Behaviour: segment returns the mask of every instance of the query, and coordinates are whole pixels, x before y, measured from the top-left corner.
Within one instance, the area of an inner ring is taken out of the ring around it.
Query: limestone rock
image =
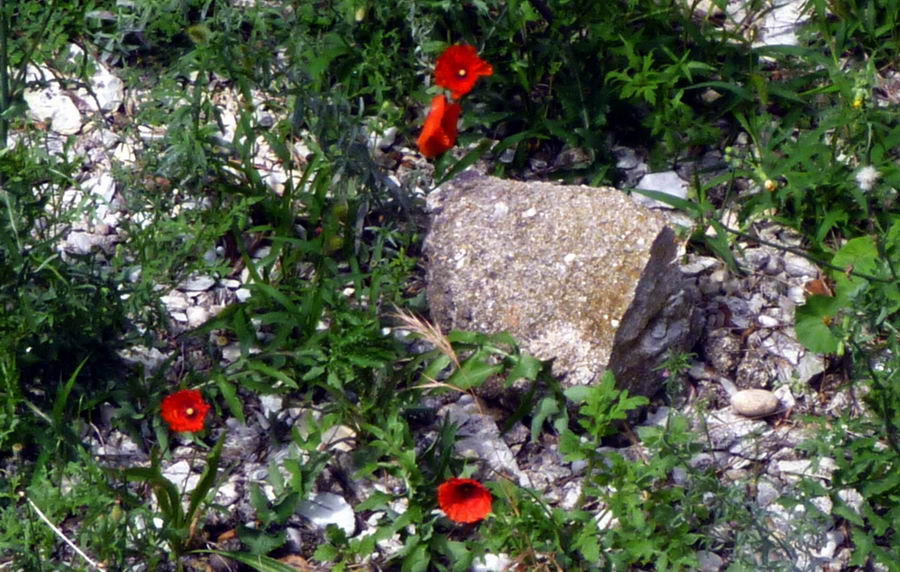
[[[654,370],[668,349],[685,349],[696,340],[698,322],[693,311],[695,293],[675,265],[676,237],[661,215],[639,206],[617,189],[511,181],[465,172],[427,197],[432,224],[424,246],[428,262],[427,293],[433,319],[445,330],[471,330],[492,333],[507,331],[517,338],[525,350],[543,360],[554,359],[553,370],[568,385],[592,383],[609,366],[621,387],[647,396],[659,388],[660,378]]]
[[[79,111],[72,100],[58,84],[51,81],[53,76],[48,68],[28,66],[27,81],[32,82],[44,82],[41,88],[37,89],[30,87],[24,91],[23,97],[27,104],[32,117],[40,121],[49,122],[52,130],[62,135],[72,135],[78,133],[82,126],[82,119]]]

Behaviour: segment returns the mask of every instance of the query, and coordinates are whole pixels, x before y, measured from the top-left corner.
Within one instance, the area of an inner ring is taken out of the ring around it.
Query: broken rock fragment
[[[568,386],[595,382],[607,367],[612,368],[620,387],[645,395],[655,393],[661,382],[661,372],[655,371],[669,350],[685,350],[695,342],[700,327],[694,311],[695,289],[684,278],[675,262],[677,241],[662,215],[638,205],[618,189],[512,181],[466,172],[433,192],[428,198],[431,226],[424,246],[427,259],[427,293],[432,317],[442,328],[492,333],[507,331],[516,337],[528,353],[544,360],[553,359],[553,370]]]

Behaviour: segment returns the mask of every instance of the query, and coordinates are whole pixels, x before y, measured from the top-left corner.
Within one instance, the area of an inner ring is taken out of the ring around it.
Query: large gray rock
[[[660,387],[661,375],[652,370],[662,362],[668,349],[688,349],[696,340],[700,326],[693,310],[696,289],[686,282],[675,263],[676,237],[661,215],[641,207],[616,189],[510,181],[467,172],[433,192],[427,199],[432,223],[424,246],[427,259],[427,293],[432,316],[442,329],[472,330],[493,333],[507,331],[516,337],[527,352],[543,360],[554,359],[553,370],[567,385],[590,384],[609,366],[620,385],[634,393],[650,395]]]

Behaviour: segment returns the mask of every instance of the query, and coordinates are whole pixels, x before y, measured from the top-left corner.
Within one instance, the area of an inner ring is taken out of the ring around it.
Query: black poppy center
[[[476,492],[476,488],[472,484],[466,483],[458,486],[457,492],[459,496],[467,497],[472,495]]]

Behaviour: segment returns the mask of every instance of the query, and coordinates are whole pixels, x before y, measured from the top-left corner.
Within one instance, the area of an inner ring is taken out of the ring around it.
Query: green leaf
[[[796,308],[795,319],[795,328],[798,340],[809,350],[816,353],[832,354],[837,352],[841,340],[834,334],[826,322],[832,320],[837,310],[837,302],[835,298],[817,295],[809,297],[804,305]]]
[[[559,443],[559,450],[565,461],[569,462],[577,460],[582,460],[586,458],[585,454],[582,448],[582,444],[580,439],[576,434],[568,430],[561,432]]]
[[[268,284],[264,282],[253,282],[248,286],[253,290],[258,290],[260,294],[264,295],[279,303],[281,305],[286,309],[299,317],[304,315],[300,308],[284,294]]]
[[[217,373],[213,376],[222,395],[231,413],[244,425],[246,424],[245,418],[243,412],[242,401],[238,398],[235,385],[231,383],[220,373]]]
[[[435,550],[447,555],[449,562],[453,563],[451,570],[455,572],[463,572],[470,569],[474,556],[465,543],[451,540],[445,536],[438,536],[433,541]]]
[[[529,354],[522,353],[514,358],[515,362],[507,376],[506,383],[507,387],[517,380],[523,378],[534,381],[542,368],[542,362]]]
[[[531,442],[537,442],[539,436],[544,422],[548,417],[559,412],[559,405],[556,399],[548,396],[541,400],[532,419],[531,428]]]
[[[266,525],[274,521],[274,512],[269,508],[267,499],[260,487],[258,483],[252,483],[250,489],[250,503],[256,512],[257,518],[265,525]]]
[[[580,404],[585,402],[591,391],[589,386],[576,385],[565,389],[563,393],[569,400],[576,404]]]
[[[447,335],[447,339],[453,344],[459,343],[470,344],[484,344],[488,336],[480,332],[453,330]]]
[[[444,354],[438,354],[428,365],[422,372],[420,378],[426,382],[431,382],[437,379],[438,376],[444,369],[450,365],[451,361],[450,357]]]
[[[876,274],[878,265],[877,261],[879,257],[877,247],[873,238],[869,236],[865,236],[855,238],[850,240],[836,252],[831,262],[840,268],[856,270],[866,274]]]
[[[189,499],[189,507],[185,518],[190,522],[193,518],[195,513],[215,483],[218,470],[218,465],[227,432],[223,432],[210,453],[207,457],[207,461],[200,479],[193,491],[190,492]]]
[[[590,519],[585,525],[580,532],[579,536],[575,545],[586,561],[593,564],[600,560],[600,548],[596,521]]]
[[[861,492],[868,498],[880,495],[886,492],[896,490],[900,493],[900,468],[898,468],[882,478],[878,479],[869,479],[863,486]]]
[[[858,513],[845,504],[841,503],[836,505],[833,509],[833,514],[841,517],[853,524],[860,526],[865,526],[864,521]]]
[[[51,417],[54,424],[58,427],[62,427],[62,421],[63,411],[68,400],[68,397],[81,370],[90,358],[90,356],[86,356],[79,364],[69,377],[66,383],[59,390],[53,406]]]
[[[479,386],[489,377],[503,371],[503,366],[499,364],[491,364],[486,361],[489,355],[486,350],[482,349],[477,351],[470,357],[462,363],[460,368],[456,371],[447,379],[446,383],[464,390]]]
[[[296,568],[292,567],[272,558],[262,555],[253,555],[236,552],[230,552],[214,550],[196,550],[195,553],[207,553],[216,554],[231,559],[235,560],[259,572],[297,572]]]
[[[321,562],[334,562],[339,556],[339,552],[337,548],[327,543],[323,543],[318,546],[313,554],[313,558]]]
[[[687,214],[695,217],[702,215],[702,209],[698,204],[663,192],[634,188],[629,191],[654,199],[681,210]]]
[[[248,361],[246,366],[250,369],[281,381],[290,387],[296,389],[299,387],[296,382],[284,373],[258,361]]]
[[[478,144],[476,148],[469,152],[455,163],[443,173],[436,173],[434,186],[436,187],[451,179],[456,175],[475,163],[486,153],[493,143],[491,140],[484,140]]]
[[[249,549],[252,554],[257,555],[263,555],[273,551],[284,545],[286,538],[285,530],[279,531],[271,535],[262,530],[250,528],[243,525],[238,525],[237,530],[238,537]]]
[[[426,572],[430,559],[426,544],[419,542],[412,549],[403,560],[401,567],[401,572]]]

